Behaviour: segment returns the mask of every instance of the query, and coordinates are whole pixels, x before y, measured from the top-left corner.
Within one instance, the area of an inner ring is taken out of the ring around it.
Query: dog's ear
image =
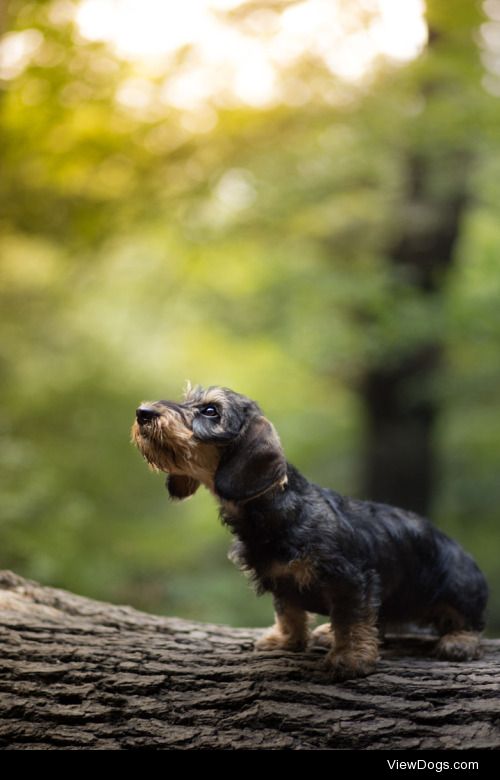
[[[225,500],[242,501],[255,497],[264,492],[273,485],[286,480],[287,466],[279,438],[272,424],[263,415],[252,419],[247,427],[241,432],[236,441],[224,449],[215,477],[215,493]]]
[[[200,485],[199,481],[191,477],[182,475],[170,474],[167,478],[165,483],[170,497],[175,500],[183,500],[194,494]]]

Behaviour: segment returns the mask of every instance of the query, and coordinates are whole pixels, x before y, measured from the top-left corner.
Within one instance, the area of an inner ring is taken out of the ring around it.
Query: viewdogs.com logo
[[[390,770],[423,770],[434,771],[439,773],[450,769],[457,770],[479,770],[479,763],[476,761],[456,761],[452,763],[447,761],[428,761],[424,759],[420,759],[413,761],[409,761],[389,760],[388,758],[387,763]]]

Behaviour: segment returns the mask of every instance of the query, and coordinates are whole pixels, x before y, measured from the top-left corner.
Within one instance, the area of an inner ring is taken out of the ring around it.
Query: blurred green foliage
[[[270,600],[254,598],[241,574],[225,559],[229,533],[220,526],[213,498],[201,491],[184,505],[169,505],[161,476],[150,474],[129,443],[129,430],[138,401],[179,396],[184,382],[227,385],[257,399],[278,428],[289,459],[314,480],[345,493],[360,494],[359,464],[366,421],[356,381],[370,363],[395,359],[413,345],[437,336],[445,344],[446,363],[432,389],[440,408],[435,440],[440,462],[432,518],[474,553],[492,583],[491,628],[500,628],[499,512],[500,394],[500,234],[498,226],[500,152],[497,50],[487,51],[480,6],[466,0],[428,2],[428,19],[435,42],[410,64],[395,66],[381,60],[365,80],[346,86],[313,57],[295,64],[293,78],[310,88],[309,100],[296,107],[285,101],[267,108],[218,107],[215,127],[186,126],[186,113],[167,105],[152,113],[131,110],[115,98],[133,68],[104,45],[83,40],[71,18],[53,13],[54,2],[11,2],[7,6],[6,33],[29,30],[37,47],[22,69],[2,82],[0,97],[0,355],[1,385],[0,566],[53,585],[159,612],[235,624],[266,624],[272,616]],[[422,299],[407,280],[389,273],[385,251],[402,224],[414,224],[417,232],[434,214],[407,208],[407,156],[424,155],[431,170],[432,199],[439,205],[466,177],[469,197],[452,268],[441,295]],[[500,4],[489,0],[490,11],[499,13]]]

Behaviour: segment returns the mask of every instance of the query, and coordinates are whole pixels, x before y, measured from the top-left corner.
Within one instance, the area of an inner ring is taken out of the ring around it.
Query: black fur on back
[[[277,489],[238,507],[222,506],[221,518],[237,538],[232,548],[231,557],[244,569],[250,572],[259,592],[272,591],[276,597],[283,597],[306,610],[320,614],[330,614],[330,593],[334,593],[337,601],[352,591],[358,592],[378,611],[380,623],[417,621],[436,624],[443,632],[443,610],[455,611],[463,617],[465,630],[481,631],[484,627],[484,614],[488,593],[485,578],[473,560],[460,546],[425,519],[412,512],[377,503],[348,498],[310,482],[291,464],[287,464],[288,483],[285,490]],[[292,578],[272,579],[265,575],[275,561],[286,563],[302,559],[312,560],[318,576],[308,588],[299,588]]]

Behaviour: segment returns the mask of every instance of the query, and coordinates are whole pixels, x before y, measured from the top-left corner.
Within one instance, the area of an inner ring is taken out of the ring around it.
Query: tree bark
[[[394,639],[385,646],[377,673],[367,678],[338,684],[331,682],[320,666],[325,650],[317,646],[305,653],[255,653],[251,647],[260,630],[231,628],[145,614],[131,608],[102,603],[30,582],[8,572],[0,572],[0,746],[4,749],[242,749],[443,749],[500,748],[500,699],[499,694],[500,640],[485,640],[483,659],[463,664],[437,662],[427,655],[433,640],[419,637]]]

